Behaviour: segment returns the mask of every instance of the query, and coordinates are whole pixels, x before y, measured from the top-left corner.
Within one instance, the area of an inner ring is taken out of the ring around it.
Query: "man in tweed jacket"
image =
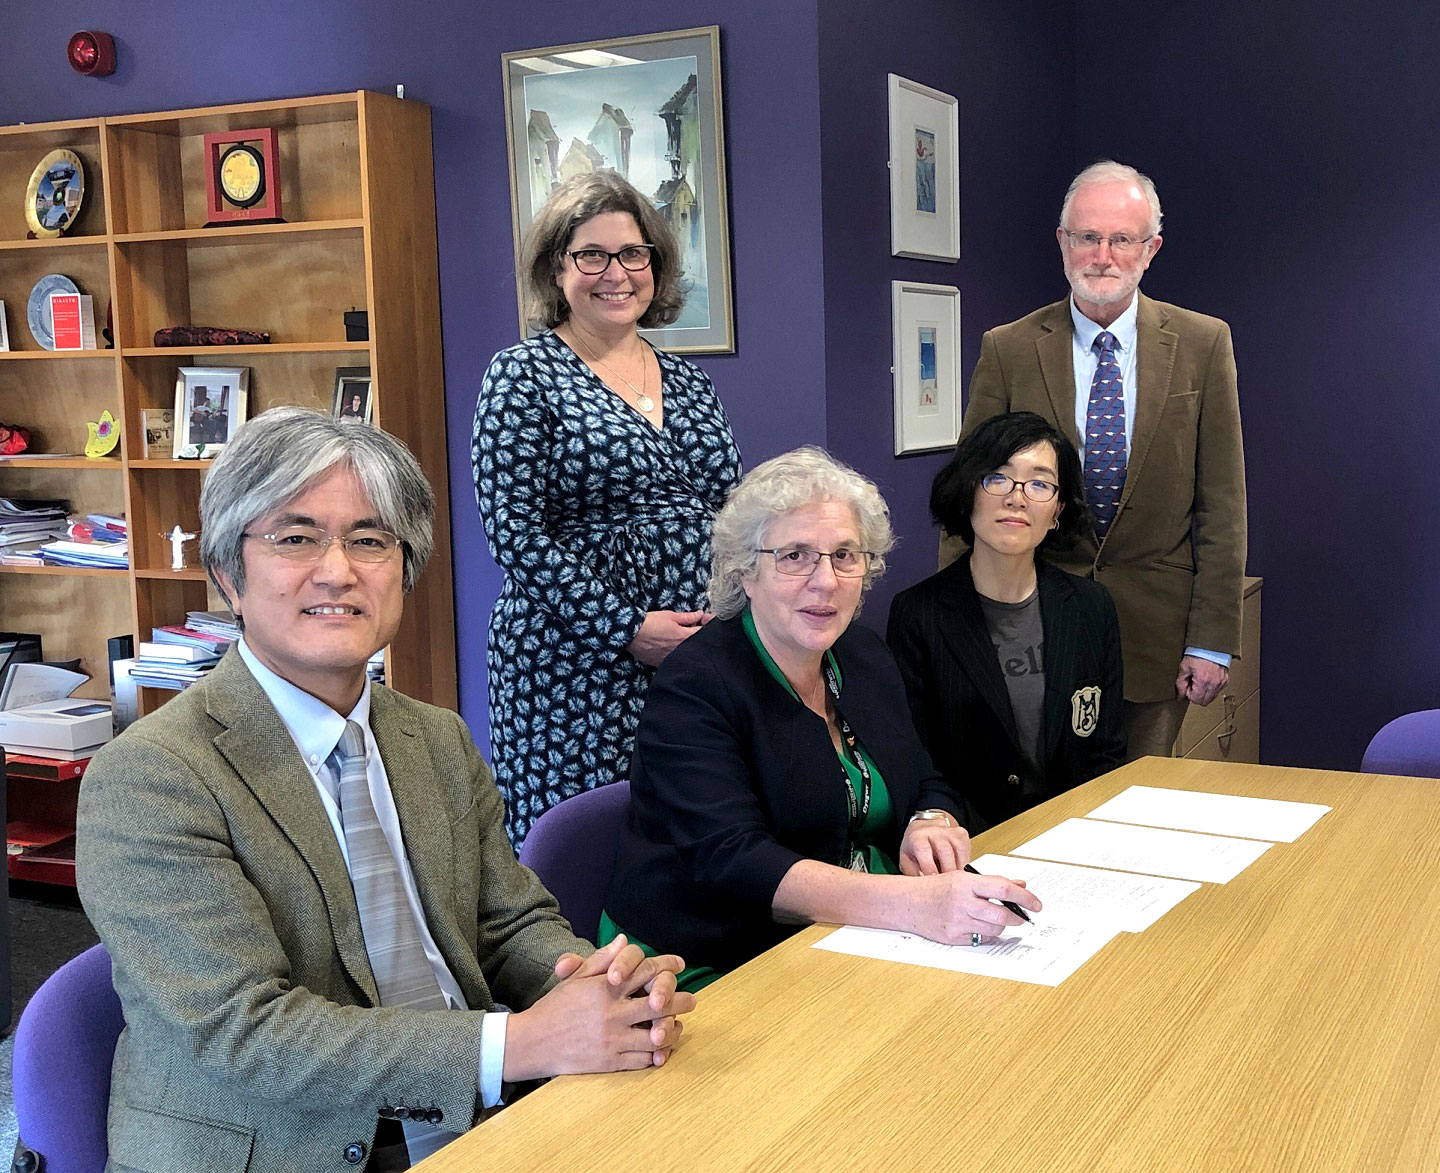
[[[111,1168],[150,1170],[331,1170],[404,1168],[500,1101],[502,1083],[572,1072],[617,1070],[663,1062],[694,999],[673,989],[678,957],[646,958],[622,941],[600,953],[572,934],[549,893],[514,857],[504,833],[501,797],[459,717],[366,682],[365,661],[394,637],[407,591],[430,555],[433,494],[409,451],[378,428],[284,407],[247,423],[213,466],[201,500],[202,560],[244,626],[244,636],[207,678],[141,721],[95,756],[81,791],[76,874],[86,909],[110,953],[127,1024],[116,1048],[109,1123]],[[369,792],[404,892],[424,954],[413,965],[433,974],[448,1010],[382,1005],[365,938],[337,803],[335,749],[349,721],[363,732]]]

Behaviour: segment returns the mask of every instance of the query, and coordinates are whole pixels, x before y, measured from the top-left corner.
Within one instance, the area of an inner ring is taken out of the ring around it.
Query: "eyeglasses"
[[[616,252],[610,252],[600,249],[583,249],[567,251],[564,255],[570,257],[579,272],[586,275],[600,275],[606,271],[613,260],[618,260],[622,268],[631,271],[643,271],[651,265],[651,255],[655,246],[647,244],[628,246]]]
[[[375,528],[356,529],[344,535],[330,535],[318,527],[299,525],[292,525],[280,529],[273,533],[261,535],[245,533],[243,537],[267,542],[275,554],[297,563],[318,563],[333,542],[340,542],[350,560],[357,562],[377,564],[391,560],[400,544],[399,538],[389,531]]]
[[[822,557],[829,558],[833,573],[838,577],[861,577],[868,572],[873,553],[844,546],[832,552],[821,551],[801,546],[776,548],[758,548],[753,552],[773,554],[777,572],[788,576],[807,577],[814,573]]]
[[[1102,243],[1108,243],[1110,250],[1113,254],[1126,255],[1135,252],[1155,237],[1153,233],[1142,238],[1138,238],[1125,234],[1117,234],[1106,236],[1093,232],[1075,232],[1061,228],[1071,248],[1077,251],[1096,251]]]
[[[981,477],[980,486],[986,493],[996,496],[1007,496],[1017,488],[1021,489],[1024,495],[1031,500],[1042,503],[1052,501],[1058,493],[1058,485],[1039,479],[1032,479],[1021,482],[998,471]]]

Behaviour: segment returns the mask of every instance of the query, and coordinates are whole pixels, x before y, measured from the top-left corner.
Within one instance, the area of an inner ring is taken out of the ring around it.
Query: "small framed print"
[[[332,410],[332,415],[337,419],[355,419],[368,423],[372,421],[373,407],[370,369],[363,367],[337,368]]]
[[[173,409],[152,409],[141,410],[141,420],[143,435],[144,458],[148,460],[163,459],[172,456],[174,449],[174,426],[175,414]]]
[[[959,290],[953,286],[897,281],[892,283],[892,301],[895,455],[943,450],[954,445],[959,437],[961,420],[959,343],[960,333]]]
[[[941,261],[958,261],[960,249],[959,228],[958,100],[953,96],[890,73],[889,79],[889,131],[892,255]]]
[[[177,459],[203,459],[215,456],[233,436],[246,417],[250,368],[180,367],[177,375],[173,430],[173,456]]]
[[[5,303],[0,300],[0,352],[8,352],[10,349]]]

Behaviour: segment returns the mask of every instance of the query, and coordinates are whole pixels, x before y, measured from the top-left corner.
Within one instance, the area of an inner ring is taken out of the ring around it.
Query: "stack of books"
[[[128,544],[123,538],[119,540],[101,540],[86,542],[67,540],[53,541],[40,546],[38,553],[43,563],[47,565],[119,569],[123,570],[129,566]]]
[[[68,500],[49,499],[0,498],[0,563],[11,565],[35,565],[41,562],[34,549],[39,543],[66,536],[70,504]]]
[[[223,638],[229,643],[239,639],[241,632],[239,625],[228,611],[192,611],[187,613],[185,627],[198,633],[211,635]]]
[[[134,684],[177,691],[182,690],[199,681],[217,664],[228,643],[218,644],[211,639],[182,627],[152,629],[152,640],[140,642],[130,676]]]

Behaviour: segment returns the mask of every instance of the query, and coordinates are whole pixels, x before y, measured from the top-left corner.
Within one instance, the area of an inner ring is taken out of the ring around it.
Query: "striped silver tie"
[[[338,768],[341,822],[349,859],[349,869],[366,948],[382,1006],[421,1010],[445,1010],[448,1005],[430,965],[393,854],[379,824],[369,790],[364,733],[358,724],[349,720],[333,755]],[[455,1138],[455,1133],[442,1131],[415,1117],[403,1121],[411,1162],[419,1161]]]

